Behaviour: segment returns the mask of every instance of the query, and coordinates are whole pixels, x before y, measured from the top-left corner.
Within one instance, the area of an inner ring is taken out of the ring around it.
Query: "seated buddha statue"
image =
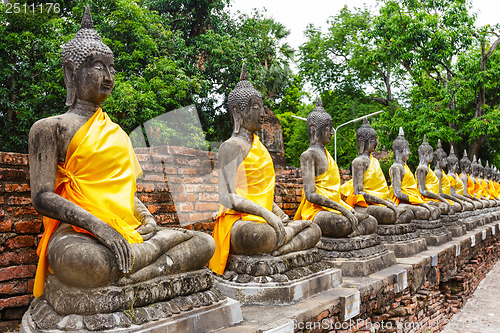
[[[300,205],[295,215],[295,219],[311,220],[321,228],[322,235],[326,237],[339,238],[373,234],[378,226],[375,218],[365,213],[359,213],[341,199],[340,188],[340,176],[338,166],[325,147],[331,140],[333,132],[332,118],[324,109],[320,98],[318,98],[315,109],[307,116],[307,125],[310,142],[309,148],[301,154],[300,160],[304,187]]]
[[[500,203],[499,197],[500,195],[498,192],[497,188],[493,179],[494,175],[494,169],[490,166],[488,160],[484,169],[484,171],[485,179],[487,183],[488,187],[488,191],[491,199],[495,201],[495,205],[498,206]]]
[[[265,114],[262,97],[249,80],[245,65],[243,65],[240,80],[228,97],[228,106],[234,121],[234,128],[231,137],[222,144],[219,151],[219,198],[221,205],[213,233],[216,245],[215,253],[208,266],[215,272],[222,275],[225,270],[229,254],[255,255],[266,254],[277,256],[314,247],[321,237],[321,229],[310,221],[289,221],[289,217],[280,209],[274,201],[275,175],[273,163],[270,154],[255,133],[262,128]]]
[[[472,165],[467,155],[467,151],[464,149],[464,154],[462,158],[459,162],[461,172],[459,177],[464,185],[463,196],[467,198],[472,200],[474,204],[474,209],[481,209],[484,207],[483,203],[480,199],[476,197],[475,192],[475,184],[473,180],[471,175],[472,171]]]
[[[365,118],[362,126],[358,129],[356,133],[358,148],[358,156],[352,161],[352,179],[342,186],[342,194],[347,197],[345,201],[357,211],[362,213],[366,213],[373,216],[377,219],[378,224],[395,224],[398,218],[400,223],[409,223],[413,217],[412,213],[403,209],[398,209],[394,202],[388,199],[389,195],[389,189],[384,175],[378,160],[372,155],[378,143],[377,133],[369,124],[367,118]]]
[[[160,276],[200,269],[207,263],[214,251],[214,242],[208,234],[180,229],[158,229],[154,218],[136,195],[136,179],[142,172],[128,136],[118,125],[112,122],[101,106],[113,89],[115,72],[113,53],[101,40],[100,36],[93,26],[88,5],[80,29],[72,40],[63,46],[62,55],[64,79],[67,90],[66,104],[69,108],[64,114],[39,120],[32,126],[29,137],[30,176],[32,201],[35,209],[43,216],[44,232],[38,247],[39,260],[34,287],[34,294],[37,298],[44,293],[45,279],[49,269],[61,282],[73,287],[90,288],[112,285],[124,285],[148,280]]]
[[[434,171],[439,181],[439,194],[444,198],[452,205],[453,205],[457,213],[464,210],[462,201],[456,198],[451,195],[451,186],[449,178],[444,169],[447,167],[447,156],[446,152],[442,148],[441,140],[439,138],[436,149],[434,153],[434,161],[435,169]]]
[[[489,208],[490,207],[490,203],[487,197],[484,196],[487,195],[487,194],[485,190],[481,181],[481,174],[480,176],[481,167],[477,160],[475,155],[474,154],[473,160],[471,164],[472,172],[472,180],[474,183],[474,193],[477,198],[480,199],[483,204],[484,209],[485,208]]]
[[[494,196],[490,193],[488,184],[488,180],[485,166],[482,165],[481,160],[481,159],[478,160],[479,168],[479,179],[482,189],[482,196],[486,198],[489,201],[490,207],[494,207],[498,204],[497,203]]]
[[[414,218],[420,220],[438,219],[441,214],[440,208],[434,206],[430,206],[424,202],[420,194],[415,177],[406,163],[411,153],[408,141],[405,139],[403,130],[400,126],[398,137],[394,141],[392,146],[394,157],[394,162],[389,171],[391,179],[391,193],[390,198],[395,204],[404,209],[410,211],[414,214]]]
[[[439,194],[439,179],[429,165],[433,158],[433,149],[427,141],[425,133],[424,136],[423,141],[418,150],[419,156],[419,165],[416,170],[416,177],[419,190],[422,197],[423,201],[429,204],[440,208],[442,214],[452,214],[455,212],[450,203]]]
[[[473,200],[469,198],[464,196],[465,185],[464,185],[463,181],[456,171],[459,166],[459,161],[457,157],[454,153],[454,149],[451,145],[449,157],[447,157],[448,173],[448,178],[450,185],[450,195],[462,201],[464,208],[464,210],[469,211],[475,209],[475,205]]]

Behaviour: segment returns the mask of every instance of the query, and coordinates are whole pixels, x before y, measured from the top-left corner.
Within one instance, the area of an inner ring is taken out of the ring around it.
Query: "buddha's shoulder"
[[[86,119],[80,116],[66,113],[41,119],[34,123],[31,128],[30,132],[49,132],[56,131],[54,132],[67,131],[71,131],[80,128],[86,121]]]

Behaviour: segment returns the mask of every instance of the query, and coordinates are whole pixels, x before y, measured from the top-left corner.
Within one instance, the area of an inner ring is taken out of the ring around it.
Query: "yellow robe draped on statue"
[[[443,194],[451,195],[451,184],[447,174],[442,170],[441,186],[441,190]],[[446,199],[452,206],[454,203],[452,200],[448,199]]]
[[[78,205],[114,228],[130,243],[139,243],[144,240],[135,229],[140,226],[140,222],[134,217],[134,200],[136,189],[136,178],[143,174],[127,134],[116,124],[99,108],[89,120],[79,129],[70,142],[64,163],[59,163],[56,178],[55,193]],[[49,268],[47,257],[47,247],[51,236],[60,222],[44,216],[43,221],[45,230],[36,252],[40,257],[37,269],[33,293],[37,298],[43,294],[46,274]],[[75,231],[88,233],[87,231],[74,226]]]
[[[479,179],[480,178],[475,177],[476,182],[474,184],[474,194],[475,194],[477,198],[481,198],[483,190],[483,188]]]
[[[274,199],[275,177],[275,173],[272,159],[268,151],[260,141],[257,135],[254,134],[252,146],[248,154],[238,167],[236,172],[235,191],[237,195],[252,201],[272,212]],[[215,252],[209,263],[209,268],[216,273],[222,275],[225,269],[230,249],[230,235],[231,229],[234,223],[239,220],[267,223],[266,220],[259,216],[239,212],[221,205],[219,211],[212,236],[213,236],[216,245]]]
[[[486,181],[482,178],[479,178],[480,183],[482,188],[482,196],[483,196],[487,199],[491,199],[490,195],[489,194],[488,185]]]
[[[454,173],[455,178],[451,175],[448,175],[448,178],[450,182],[450,186],[454,188],[456,193],[456,194],[463,195],[464,189],[465,187],[463,182],[457,173]]]
[[[425,189],[428,191],[437,195],[439,195],[439,180],[438,178],[432,169],[428,165],[428,172],[425,178]],[[439,202],[441,201],[439,200],[422,196],[422,199],[426,202],[432,201]]]
[[[467,176],[467,194],[472,197],[475,197],[474,193],[475,187],[475,185],[472,179],[468,173]],[[460,175],[460,179],[461,177],[463,173],[461,173]]]
[[[363,178],[363,192],[377,197],[384,200],[387,200],[389,193],[389,189],[384,175],[378,160],[371,155],[370,156],[370,163],[367,170],[365,172]],[[368,204],[362,195],[354,195],[353,181],[352,179],[341,186],[341,194],[346,197],[345,202],[353,208],[355,204],[366,208]]]
[[[491,200],[492,199],[497,199],[498,197],[498,192],[494,183],[491,179],[490,179],[488,183],[489,192]]]
[[[325,149],[329,166],[327,171],[315,177],[315,192],[327,198],[340,204],[350,211],[353,209],[340,198],[340,176],[338,166],[327,150]],[[339,211],[331,208],[317,205],[307,200],[303,191],[300,205],[295,215],[294,220],[313,220],[315,216],[318,212],[326,210],[337,214],[341,214]]]
[[[405,173],[403,178],[401,182],[401,192],[407,195],[411,204],[416,205],[423,203],[423,201],[418,189],[417,182],[413,174],[406,163],[404,165]],[[392,186],[391,184],[390,191],[390,199],[399,206],[400,200],[394,195]],[[392,176],[391,181],[392,183]]]

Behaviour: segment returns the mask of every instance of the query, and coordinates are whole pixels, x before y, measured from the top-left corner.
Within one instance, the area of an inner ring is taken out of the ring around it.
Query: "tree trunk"
[[[9,96],[9,100],[10,102],[8,107],[7,108],[7,120],[12,121],[14,117],[14,111],[12,107],[12,105],[14,105],[16,101],[15,87],[16,81],[15,76],[15,72],[13,72],[9,80],[8,84]],[[14,57],[13,61],[14,65],[16,61],[16,57]]]
[[[468,155],[469,159],[472,160],[474,155],[478,158],[479,158],[479,155],[480,149],[482,145],[485,141],[486,140],[486,136],[480,136],[477,140],[470,145],[469,144]]]

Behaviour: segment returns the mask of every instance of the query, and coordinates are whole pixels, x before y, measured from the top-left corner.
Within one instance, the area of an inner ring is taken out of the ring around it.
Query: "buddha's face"
[[[371,153],[375,150],[378,144],[378,139],[376,135],[372,135],[368,138],[367,143],[367,151]]]
[[[75,74],[75,83],[76,95],[78,99],[97,105],[100,105],[110,94],[114,85],[114,75],[115,73],[113,56],[101,54],[97,53],[89,56]]]
[[[461,166],[462,172],[468,173],[469,175],[471,172],[471,163],[469,162],[461,162]]]
[[[449,171],[451,172],[455,172],[457,170],[458,166],[458,161],[451,163],[449,163]]]
[[[422,161],[426,164],[428,164],[432,161],[433,155],[433,150],[429,148],[430,149],[425,149],[419,156]]]
[[[439,164],[442,169],[447,167],[447,162],[446,157],[442,158],[441,157]]]
[[[251,96],[247,105],[246,109],[241,112],[241,127],[249,130],[253,132],[257,131],[261,129],[264,122],[265,111],[263,105],[262,97],[254,95]]]
[[[324,145],[328,144],[331,141],[333,133],[333,127],[331,119],[327,124],[322,126],[320,129],[320,135],[319,133],[321,143]]]
[[[409,144],[405,143],[407,144],[404,144],[403,149],[401,155],[401,157],[402,161],[406,162],[409,158],[411,154],[411,150],[410,149]]]

